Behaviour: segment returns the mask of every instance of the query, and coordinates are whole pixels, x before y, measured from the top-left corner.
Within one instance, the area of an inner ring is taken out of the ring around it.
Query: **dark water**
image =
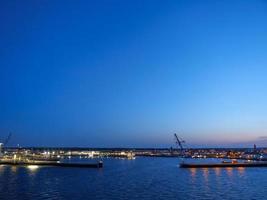
[[[178,168],[178,159],[172,158],[138,158],[134,160],[110,159],[104,159],[104,169],[87,169],[71,168],[43,167],[35,168],[0,166],[0,200],[14,199],[18,200],[31,199],[37,200],[46,199],[71,199],[75,200],[84,199],[165,199],[235,199],[267,199],[267,168],[237,168],[215,169],[182,169]]]

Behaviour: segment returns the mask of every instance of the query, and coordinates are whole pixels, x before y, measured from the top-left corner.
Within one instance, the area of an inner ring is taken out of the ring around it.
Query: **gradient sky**
[[[10,130],[14,132],[9,145],[36,146],[122,147],[167,147],[174,146],[173,133],[177,132],[186,141],[188,146],[237,146],[258,144],[267,146],[267,1],[255,0],[204,1],[195,0],[165,1],[150,0],[79,1],[53,0],[11,1],[0,2],[0,140],[5,138]]]

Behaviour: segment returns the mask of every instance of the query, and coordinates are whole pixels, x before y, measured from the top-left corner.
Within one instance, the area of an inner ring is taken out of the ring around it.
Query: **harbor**
[[[176,147],[162,149],[128,148],[64,148],[42,147],[6,147],[11,137],[11,132],[0,146],[0,165],[25,166],[35,165],[40,166],[69,167],[92,168],[103,168],[103,158],[109,158],[133,160],[137,157],[154,157],[179,158],[183,158],[183,162],[179,164],[180,168],[214,168],[221,167],[219,168],[228,167],[267,167],[267,148],[257,148],[255,144],[253,148],[233,149],[234,148],[204,149],[184,148],[185,141],[176,134],[174,136],[176,143]],[[70,162],[71,158],[87,159],[86,163],[79,163],[79,161],[75,163]],[[222,161],[221,162],[215,163],[208,163],[209,158],[215,158]],[[197,163],[191,161],[196,159]]]

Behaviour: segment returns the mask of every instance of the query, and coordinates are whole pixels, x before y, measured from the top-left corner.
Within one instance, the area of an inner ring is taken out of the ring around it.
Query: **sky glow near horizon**
[[[212,0],[202,1],[119,1],[60,1],[4,1],[0,3],[0,89],[1,93],[0,104],[0,142],[6,137],[9,131],[14,132],[9,144],[14,145],[19,143],[23,146],[69,146],[92,147],[167,147],[174,146],[173,132],[177,132],[187,142],[187,146],[251,146],[255,143],[261,146],[267,146],[267,2],[259,0],[216,1]]]

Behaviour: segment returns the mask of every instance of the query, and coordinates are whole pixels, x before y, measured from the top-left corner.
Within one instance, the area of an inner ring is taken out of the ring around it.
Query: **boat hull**
[[[267,167],[267,162],[252,162],[250,163],[199,163],[195,164],[189,163],[181,163],[180,166],[182,168],[217,168],[234,167]]]

